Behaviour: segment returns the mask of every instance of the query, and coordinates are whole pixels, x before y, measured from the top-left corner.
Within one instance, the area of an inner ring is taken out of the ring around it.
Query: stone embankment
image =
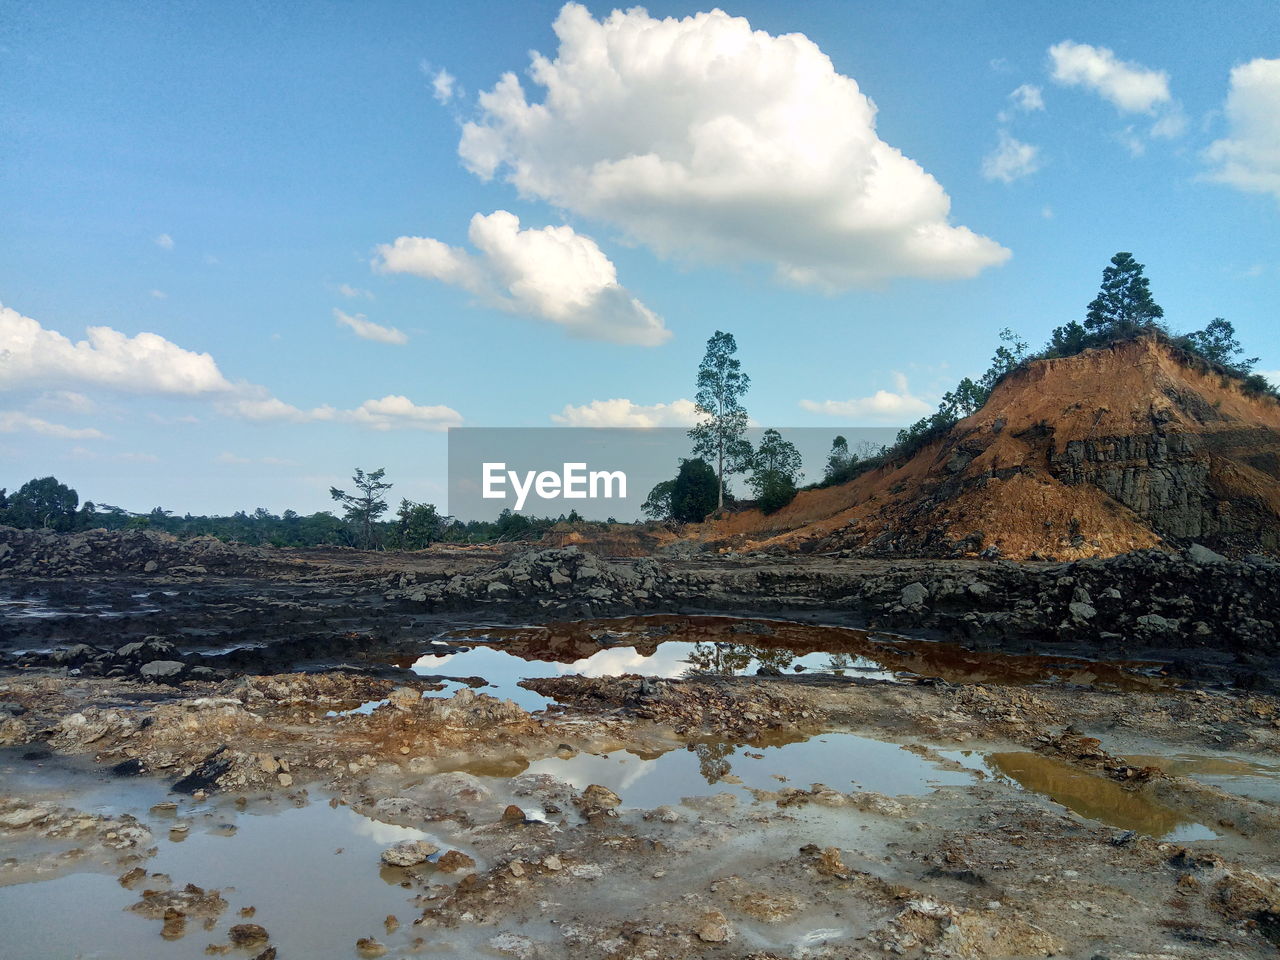
[[[1250,656],[1276,650],[1280,607],[1280,562],[1260,555],[1234,561],[1195,545],[1182,555],[1149,550],[1109,558],[1050,563],[1016,563],[1008,561],[857,561],[832,558],[786,559],[747,557],[676,562],[603,560],[574,547],[524,553],[474,575],[429,579],[406,573],[389,578],[388,600],[433,610],[462,610],[485,606],[513,613],[583,616],[652,612],[776,612],[815,610],[848,612],[872,625],[972,638],[1076,641],[1105,646],[1111,656],[1151,648],[1216,648]]]

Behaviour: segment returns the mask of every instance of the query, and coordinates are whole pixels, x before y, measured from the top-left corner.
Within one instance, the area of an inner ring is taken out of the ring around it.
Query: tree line
[[[96,529],[119,530],[156,530],[184,538],[206,535],[230,542],[281,547],[345,546],[372,549],[419,550],[437,542],[478,543],[537,539],[559,522],[584,522],[576,512],[556,517],[530,517],[504,510],[495,521],[462,521],[439,513],[435,505],[402,499],[396,512],[390,516],[385,493],[392,488],[382,468],[369,472],[356,468],[351,493],[331,487],[331,495],[340,506],[340,516],[326,510],[305,516],[289,508],[279,515],[260,507],[251,512],[238,511],[229,516],[180,514],[157,506],[146,513],[130,512],[118,506],[87,501],[82,504],[77,491],[52,476],[32,479],[11,493],[0,488],[0,525],[28,529],[47,529],[65,533]]]

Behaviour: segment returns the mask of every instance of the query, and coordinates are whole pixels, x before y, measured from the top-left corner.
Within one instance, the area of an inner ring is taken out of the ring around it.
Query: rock
[[[46,803],[32,806],[19,807],[0,814],[0,827],[8,829],[21,829],[47,819],[54,813],[54,808]]]
[[[724,914],[718,911],[711,911],[704,915],[695,929],[695,933],[699,940],[708,943],[725,943],[731,938],[731,929],[728,921]]]
[[[154,573],[159,569],[159,565],[157,561],[153,560],[148,560],[143,567],[144,573]]]
[[[917,581],[910,584],[902,589],[900,593],[900,601],[903,606],[910,608],[918,608],[924,605],[929,596],[929,592],[923,583]]]
[[[449,850],[436,861],[435,866],[441,871],[450,873],[465,869],[470,869],[476,866],[476,861],[471,857],[457,850]]]
[[[264,944],[269,938],[269,932],[259,924],[247,923],[232,926],[229,931],[230,940],[236,947],[249,947]]]
[[[488,584],[486,591],[489,597],[494,599],[505,598],[510,595],[511,589],[508,585],[499,581],[493,581]]]
[[[584,790],[581,798],[583,806],[606,809],[617,808],[621,803],[621,799],[614,792],[603,786],[596,784],[591,784]]]
[[[1088,621],[1094,618],[1097,614],[1097,610],[1091,605],[1085,602],[1077,601],[1073,601],[1069,604],[1068,609],[1072,619],[1078,622]]]
[[[154,660],[145,664],[140,668],[139,673],[144,679],[156,680],[173,679],[183,672],[186,666],[182,662],[173,660]]]
[[[1224,563],[1229,562],[1226,557],[1198,543],[1192,543],[1186,552],[1187,558],[1193,563],[1201,565]]]
[[[407,840],[396,844],[383,851],[381,855],[381,861],[386,865],[398,867],[407,867],[426,862],[432,856],[438,852],[439,848],[435,845],[423,840]]]
[[[357,939],[355,946],[357,951],[362,957],[371,958],[376,958],[381,957],[386,954],[388,949],[385,945],[373,938],[369,937]]]
[[[1177,624],[1159,615],[1149,614],[1138,617],[1136,623],[1141,631],[1149,634],[1166,635],[1177,632]]]
[[[501,818],[502,822],[513,823],[525,823],[527,818],[524,809],[515,804],[510,804],[505,807]]]

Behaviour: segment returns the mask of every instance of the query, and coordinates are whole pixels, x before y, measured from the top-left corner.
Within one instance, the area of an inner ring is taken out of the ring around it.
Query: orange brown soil
[[[1280,402],[1243,393],[1238,382],[1190,365],[1169,346],[1145,337],[1068,358],[1036,361],[1004,379],[983,408],[904,462],[891,463],[837,487],[801,492],[790,505],[769,517],[753,509],[695,528],[695,538],[741,549],[852,549],[875,553],[963,556],[994,546],[1009,558],[1076,559],[1117,554],[1176,541],[1195,541],[1235,550],[1280,550]]]

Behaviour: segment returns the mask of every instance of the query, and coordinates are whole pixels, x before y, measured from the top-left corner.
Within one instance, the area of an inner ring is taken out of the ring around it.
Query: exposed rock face
[[[851,549],[870,555],[959,556],[986,553],[1013,558],[1073,559],[1110,555],[1192,540],[1229,553],[1280,552],[1280,404],[1273,397],[1247,395],[1236,381],[1199,367],[1156,339],[1142,338],[1062,359],[1036,361],[1001,381],[984,408],[904,462],[887,465],[838,487],[802,492],[791,505],[767,518],[753,510],[707,526],[708,538],[742,548]]]
[[[1197,433],[1170,432],[1164,423],[1152,423],[1152,434],[1071,441],[1049,454],[1049,472],[1066,484],[1091,484],[1138,515],[1166,537],[1259,547],[1274,551],[1280,548],[1280,526],[1270,497],[1242,494],[1227,481],[1242,469],[1258,473],[1280,485],[1275,449],[1280,438],[1273,430],[1216,429]]]

